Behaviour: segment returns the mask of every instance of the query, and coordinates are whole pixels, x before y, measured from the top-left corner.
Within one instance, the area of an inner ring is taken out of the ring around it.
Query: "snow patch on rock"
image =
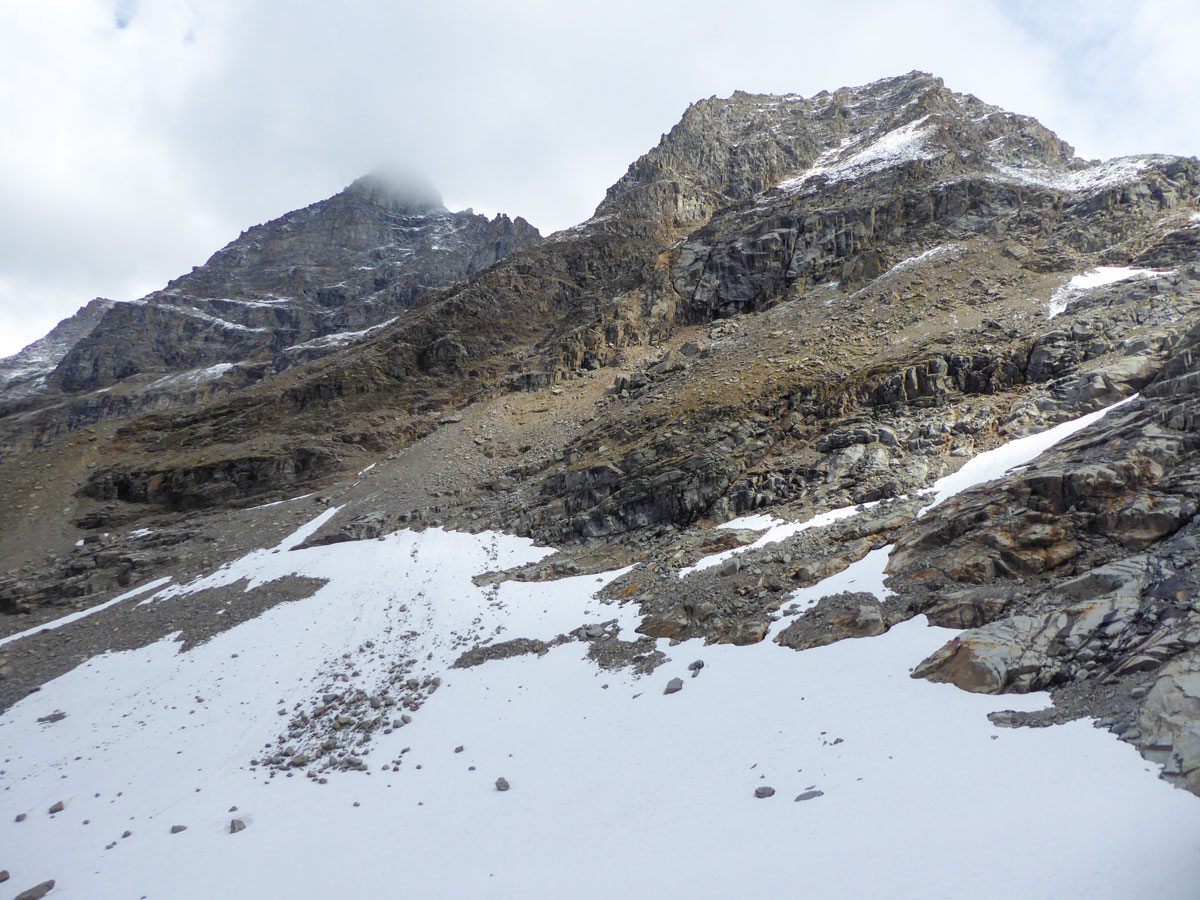
[[[1145,170],[1155,163],[1169,161],[1170,157],[1158,155],[1142,155],[1116,158],[1071,171],[1063,171],[1032,164],[1020,166],[995,162],[994,169],[1004,180],[1073,193],[1086,193],[1130,183],[1140,177]]]
[[[925,146],[933,131],[927,127],[927,115],[888,132],[861,150],[839,161],[834,161],[847,145],[826,152],[806,171],[777,185],[778,190],[788,193],[797,193],[804,189],[810,181],[819,177],[831,182],[855,179],[908,162],[935,158],[937,154]]]
[[[1101,266],[1073,277],[1053,294],[1048,305],[1048,318],[1052,318],[1064,312],[1075,299],[1081,294],[1094,289],[1134,278],[1156,278],[1174,274],[1174,270],[1162,271],[1121,266]]]

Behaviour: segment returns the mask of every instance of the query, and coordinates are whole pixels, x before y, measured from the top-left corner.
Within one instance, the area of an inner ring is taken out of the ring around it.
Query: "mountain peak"
[[[439,192],[426,180],[418,176],[390,172],[376,171],[358,178],[347,187],[343,193],[349,196],[356,196],[376,205],[384,207],[396,212],[421,215],[447,212]]]
[[[783,182],[816,172],[834,160],[859,154],[894,133],[885,146],[905,138],[904,127],[929,133],[920,138],[942,154],[958,153],[966,166],[984,166],[992,161],[1011,166],[1069,170],[1080,166],[1071,147],[1031,117],[1015,115],[970,95],[947,90],[941,77],[918,71],[806,97],[798,94],[755,94],[738,91],[727,98],[712,97],[692,104],[656,147],[632,164],[623,178],[610,188],[596,215],[619,215],[652,221],[666,234],[679,234],[704,224],[718,209],[748,200]]]

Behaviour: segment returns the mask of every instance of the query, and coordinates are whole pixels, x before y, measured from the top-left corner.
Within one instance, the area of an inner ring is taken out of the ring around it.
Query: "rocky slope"
[[[878,634],[920,614],[963,632],[915,673],[977,692],[1053,691],[1058,705],[1051,712],[996,717],[1003,724],[1035,724],[1092,714],[1200,793],[1195,604],[1200,339],[1200,161],[1153,155],[1104,162],[1078,160],[1071,148],[1035,121],[953,92],[921,72],[813,97],[740,95],[689,107],[682,120],[611,189],[590,220],[537,244],[521,224],[449,215],[365,182],[316,207],[255,230],[142,304],[117,304],[63,357],[47,391],[101,390],[129,368],[174,372],[255,359],[257,369],[237,382],[235,396],[192,393],[183,408],[111,407],[64,424],[63,413],[22,407],[0,421],[23,451],[0,460],[8,487],[0,505],[0,547],[12,573],[0,584],[0,602],[26,622],[107,599],[116,585],[207,571],[260,545],[262,528],[275,532],[337,506],[306,547],[386,536],[404,527],[441,526],[532,535],[561,551],[551,561],[494,576],[525,581],[635,566],[605,589],[611,600],[639,604],[641,641],[622,641],[603,630],[589,637],[598,660],[654,668],[657,641],[761,642],[781,618],[780,644],[801,649]],[[922,492],[982,452],[1128,400],[1026,466],[935,505]],[[889,596],[833,592],[808,609],[791,598],[874,553],[890,547]],[[768,540],[747,529],[712,528],[742,513],[808,521],[815,513],[869,506]],[[110,316],[135,318],[139,334],[185,320],[209,338],[123,343],[105,330]],[[430,261],[452,231],[462,237],[454,268],[403,268],[425,252]],[[73,658],[0,681],[6,703]],[[313,342],[336,330],[385,322],[341,349]],[[290,361],[282,345],[308,342],[320,358]],[[281,319],[275,299],[306,297],[309,307]],[[719,565],[692,568],[703,557],[742,548]]]

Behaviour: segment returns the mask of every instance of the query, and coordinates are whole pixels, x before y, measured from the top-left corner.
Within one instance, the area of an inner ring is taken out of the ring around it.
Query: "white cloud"
[[[1194,153],[1200,148],[1200,122],[1186,113],[1194,104],[1200,12],[1161,0],[1132,4],[1074,2],[1048,11],[1033,3],[861,2],[851,10],[825,3],[616,1],[577,7],[545,0],[329,3],[214,0],[61,0],[12,8],[0,37],[0,116],[13,126],[0,149],[0,354],[13,351],[95,294],[127,299],[189,269],[248,226],[333,193],[368,169],[396,163],[426,173],[453,206],[523,215],[546,232],[585,219],[625,168],[672,126],[690,101],[735,90],[812,93],[919,68],[942,75],[950,87],[1038,117],[1090,156],[1154,150]]]

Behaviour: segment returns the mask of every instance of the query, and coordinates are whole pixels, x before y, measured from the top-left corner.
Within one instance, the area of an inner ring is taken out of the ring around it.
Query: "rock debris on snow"
[[[56,881],[52,879],[41,883],[18,894],[13,900],[41,900],[54,889]]]

